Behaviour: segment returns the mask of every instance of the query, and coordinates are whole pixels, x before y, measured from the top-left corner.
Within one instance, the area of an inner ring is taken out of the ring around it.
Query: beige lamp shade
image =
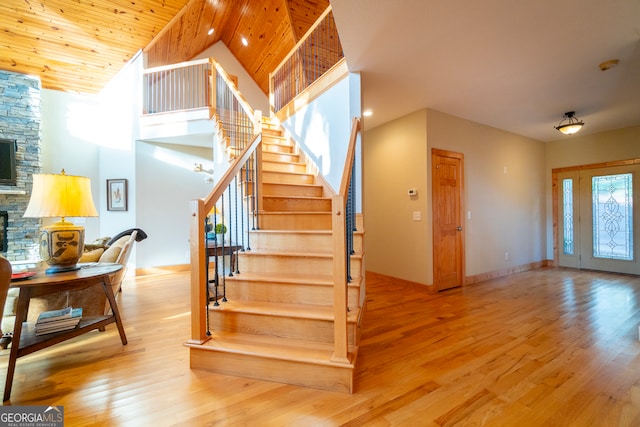
[[[52,225],[42,226],[40,240],[40,257],[51,266],[46,273],[53,273],[77,269],[77,263],[83,252],[84,246],[84,227],[65,221],[65,217],[94,217],[98,215],[93,201],[90,184],[90,179],[86,177],[66,175],[63,169],[62,174],[34,174],[32,192],[24,217],[47,218],[58,217],[62,219]]]
[[[55,217],[92,217],[99,216],[93,201],[89,177],[66,175],[63,170],[61,174],[34,174],[32,193],[24,217],[48,218]]]

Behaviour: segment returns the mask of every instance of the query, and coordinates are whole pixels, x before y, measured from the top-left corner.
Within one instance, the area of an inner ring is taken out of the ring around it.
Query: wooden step
[[[291,196],[281,196],[263,195],[262,207],[264,211],[279,212],[331,212],[331,199],[319,197]]]
[[[288,163],[299,163],[300,155],[298,154],[278,152],[264,151],[262,157],[263,161],[273,162]]]
[[[261,145],[263,153],[270,152],[288,153],[293,154],[295,151],[294,147],[286,145],[281,145],[276,142],[270,141],[267,142],[263,141]]]
[[[242,272],[226,279],[226,297],[230,300],[239,300],[299,304],[310,304],[329,305],[333,304],[334,295],[333,286],[333,277],[326,275],[305,275],[289,276],[278,274],[255,274]],[[361,279],[356,279],[348,283],[348,307],[354,311],[360,304],[360,285]]]
[[[262,164],[262,168],[263,172],[277,172],[298,173],[303,174],[307,172],[307,165],[303,163],[284,162],[263,160]]]
[[[332,230],[332,218],[330,212],[269,212],[261,211],[258,216],[259,229],[264,230]]]
[[[295,184],[314,184],[315,179],[313,175],[308,173],[295,173],[283,172],[267,171],[263,171],[262,175],[263,183]]]
[[[321,185],[299,184],[290,184],[268,183],[263,183],[262,189],[263,195],[276,196],[296,196],[319,197],[323,197],[323,188]]]
[[[304,304],[293,304],[256,301],[229,300],[216,306],[209,304],[209,322],[211,331],[234,332],[297,340],[327,343],[332,343],[334,339],[334,314],[332,306],[327,306]],[[360,310],[348,311],[347,320],[348,344],[355,344],[358,334],[356,325]]]
[[[271,250],[277,251],[316,252],[331,253],[333,250],[333,234],[331,230],[255,230],[250,233],[250,247],[255,248],[267,248]],[[354,251],[358,253],[363,253],[363,231],[356,231],[354,234]]]
[[[294,142],[289,138],[282,136],[278,136],[266,134],[263,133],[262,139],[262,143],[270,144],[271,145],[275,144],[276,145],[294,147]]]
[[[239,271],[246,273],[274,274],[291,275],[303,275],[307,274],[316,275],[333,275],[333,253],[311,253],[275,251],[252,248],[252,251],[238,252],[238,265]],[[351,269],[351,274],[353,278],[359,278],[361,274],[362,262],[362,254],[355,254],[350,257]]]
[[[190,368],[243,377],[346,393],[353,393],[354,363],[357,357],[357,347],[350,347],[349,352],[349,363],[332,362],[333,346],[325,344],[291,340],[272,337],[263,337],[238,333],[229,333],[214,331],[210,340],[202,344],[186,343],[190,350]]]

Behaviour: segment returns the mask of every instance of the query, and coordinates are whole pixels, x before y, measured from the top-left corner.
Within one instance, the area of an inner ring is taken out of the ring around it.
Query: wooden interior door
[[[464,231],[462,226],[463,210],[463,163],[464,159],[463,154],[436,149],[432,149],[432,192],[434,275],[434,284],[439,291],[461,286],[464,278]]]

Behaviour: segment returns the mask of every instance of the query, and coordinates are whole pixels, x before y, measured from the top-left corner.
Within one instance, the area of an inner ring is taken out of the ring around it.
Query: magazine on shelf
[[[48,333],[52,333],[75,328],[82,318],[82,308],[74,308],[68,307],[61,310],[56,310],[43,313],[39,316],[35,326],[36,335],[40,335]],[[56,313],[53,315],[49,314],[51,313]]]
[[[40,313],[37,319],[37,323],[42,323],[49,322],[71,317],[72,307],[65,307],[67,308],[57,310],[53,310]]]

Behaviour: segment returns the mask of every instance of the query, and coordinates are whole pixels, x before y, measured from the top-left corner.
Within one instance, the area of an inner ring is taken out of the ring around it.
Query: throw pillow
[[[123,236],[112,244],[102,255],[99,260],[101,262],[111,263],[116,262],[117,258],[120,253],[122,248],[129,239],[131,237],[127,235],[128,236]]]
[[[85,251],[78,262],[83,263],[93,262],[97,262],[100,258],[104,251],[104,249],[102,248],[99,248],[88,251]]]

